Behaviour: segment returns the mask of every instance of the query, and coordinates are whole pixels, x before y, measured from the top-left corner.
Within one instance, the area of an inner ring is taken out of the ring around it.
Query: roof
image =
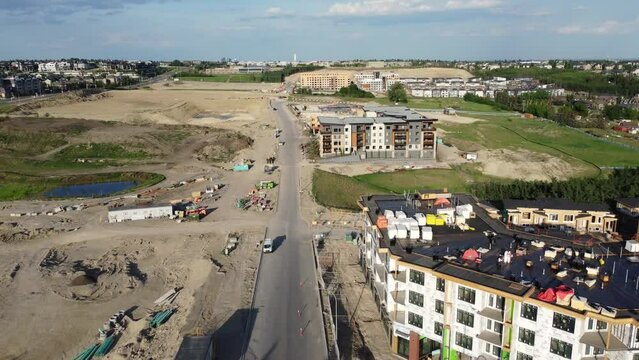
[[[337,125],[341,126],[345,125],[344,120],[336,117],[323,116],[319,116],[318,119],[319,123],[325,125]]]
[[[438,273],[518,297],[535,297],[543,290],[565,285],[574,290],[576,296],[586,299],[590,303],[617,309],[615,316],[639,319],[639,301],[636,290],[639,283],[639,257],[634,257],[623,249],[623,243],[598,243],[594,246],[583,241],[586,237],[568,240],[542,235],[517,233],[507,230],[503,224],[495,220],[490,220],[484,210],[468,196],[453,194],[452,204],[470,203],[477,216],[465,221],[473,229],[465,231],[447,226],[432,226],[433,240],[424,242],[405,239],[389,240],[387,229],[380,229],[379,247],[388,250],[391,254],[400,258],[402,262],[418,265]],[[368,210],[366,214],[374,225],[377,221],[377,217],[386,210],[403,211],[409,218],[418,212],[426,214],[437,211],[407,197],[392,195],[372,195],[361,197],[360,204]],[[464,260],[463,256],[467,249],[475,249],[480,255],[480,261]],[[598,275],[610,274],[609,281],[604,284],[601,277],[592,278],[587,271],[587,267],[596,268]],[[513,257],[510,263],[501,262],[506,251],[511,251]],[[551,257],[545,252],[555,246],[560,249]],[[588,286],[584,280],[595,279],[594,285]],[[568,310],[583,313],[583,310],[564,306]],[[495,233],[494,238],[487,235],[489,230]],[[545,243],[533,245],[537,240]],[[556,263],[558,270],[551,269]],[[604,263],[600,264],[599,259],[603,259]]]
[[[575,202],[571,200],[559,198],[543,198],[545,199],[531,200],[525,200],[507,199],[503,200],[504,209],[529,208],[564,210],[598,211],[610,211],[609,206],[603,203],[587,203]]]
[[[175,360],[208,360],[213,358],[206,355],[213,355],[208,353],[209,347],[213,346],[212,345],[213,339],[213,335],[207,335],[203,336],[185,336],[175,357]]]
[[[147,209],[165,207],[173,207],[173,205],[171,204],[149,204],[145,205],[133,205],[129,206],[113,207],[109,207],[108,210],[109,212],[120,211],[130,210]]]
[[[639,197],[635,197],[637,198],[623,198],[617,199],[617,202],[632,208],[639,208]]]

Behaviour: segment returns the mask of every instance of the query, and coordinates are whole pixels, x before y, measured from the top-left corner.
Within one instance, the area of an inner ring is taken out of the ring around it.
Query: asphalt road
[[[326,359],[327,355],[324,331],[315,275],[314,264],[311,241],[312,237],[307,224],[300,217],[299,172],[301,156],[299,133],[293,116],[288,110],[283,101],[272,101],[279,117],[279,125],[282,130],[281,141],[286,142],[279,150],[279,164],[281,168],[280,188],[277,211],[269,225],[268,236],[274,239],[274,252],[263,255],[258,277],[254,300],[255,317],[254,322],[249,325],[249,338],[244,358],[248,360],[283,359]]]

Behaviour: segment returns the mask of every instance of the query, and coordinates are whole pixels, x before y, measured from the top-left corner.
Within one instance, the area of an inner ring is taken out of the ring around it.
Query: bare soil
[[[122,196],[94,199],[75,199],[48,201],[17,201],[0,203],[0,332],[1,358],[40,359],[69,359],[90,344],[97,342],[97,330],[117,311],[128,310],[128,326],[106,359],[173,359],[184,334],[218,333],[234,313],[249,306],[260,249],[257,245],[263,238],[271,212],[236,209],[236,199],[250,192],[259,180],[279,181],[279,173],[264,174],[262,168],[277,147],[273,134],[276,119],[269,103],[271,87],[255,84],[231,89],[228,84],[155,84],[152,89],[110,92],[90,100],[48,102],[46,106],[32,108],[41,114],[40,118],[11,118],[0,123],[0,127],[14,127],[43,134],[60,127],[70,143],[110,142],[148,149],[152,156],[147,162],[122,164],[117,170],[147,171],[164,174],[168,179],[150,189],[141,190],[135,197]],[[191,194],[217,184],[225,184],[222,188],[200,202],[210,213],[199,222],[177,222],[165,219],[109,224],[105,223],[108,207],[192,199]],[[182,289],[172,305],[178,309],[165,324],[156,329],[148,330],[149,314],[158,310],[152,302],[175,286]],[[241,232],[240,246],[228,256],[223,255],[228,232]],[[249,172],[235,173],[228,169],[243,159],[255,159],[254,167]],[[42,160],[54,157],[64,146],[36,155]],[[79,168],[72,172],[114,171]],[[173,189],[172,184],[189,180],[185,185]],[[277,189],[266,191],[273,200],[277,194]],[[81,125],[81,131],[66,131]],[[68,210],[52,212],[61,207]]]

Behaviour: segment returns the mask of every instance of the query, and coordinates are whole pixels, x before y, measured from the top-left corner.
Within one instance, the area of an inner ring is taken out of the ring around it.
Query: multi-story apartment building
[[[26,96],[30,95],[41,94],[42,90],[42,83],[41,79],[33,77],[23,76],[18,76],[16,77],[11,77],[3,79],[1,84],[5,91],[5,97],[18,96]]]
[[[384,73],[380,72],[366,72],[364,73],[358,73],[353,76],[354,82],[360,88],[363,90],[378,93],[386,92],[394,83],[400,82],[400,78],[398,74],[391,72]]]
[[[569,230],[574,230],[580,233],[593,232],[615,232],[617,225],[617,218],[615,214],[611,212],[608,206],[604,204],[576,203],[570,200],[562,199],[518,200],[512,200],[508,199],[503,201],[504,207],[504,222],[519,226],[538,226],[552,229]]]
[[[365,106],[363,109],[364,117],[347,117],[343,118],[318,116],[319,149],[321,157],[341,156],[355,153],[372,158],[421,158],[436,159],[436,129],[433,125],[437,119],[428,118],[405,107],[381,107]]]
[[[364,214],[364,235],[360,247],[361,265],[379,308],[392,351],[401,357],[411,360],[431,358],[446,360],[482,359],[487,360],[598,360],[639,360],[639,269],[634,258],[620,244],[594,248],[546,237],[542,239],[534,235],[511,236],[504,228],[489,228],[484,210],[471,203],[474,212],[463,214],[452,208],[457,217],[453,223],[464,223],[471,227],[464,230],[448,226],[420,226],[422,232],[433,233],[424,240],[417,240],[398,231],[400,224],[416,221],[437,213],[439,208],[423,203],[420,196],[374,196],[361,197],[360,204]],[[462,196],[452,196],[450,204],[461,204],[471,198]],[[447,208],[439,213],[452,214]]]
[[[299,78],[300,87],[323,91],[337,91],[343,87],[349,86],[352,80],[352,76],[347,72],[309,72],[300,74],[300,80]]]

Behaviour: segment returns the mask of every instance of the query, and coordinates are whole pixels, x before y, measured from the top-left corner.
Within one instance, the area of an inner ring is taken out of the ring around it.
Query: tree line
[[[482,71],[476,71],[474,75],[487,78],[496,76],[508,78],[529,77],[536,79],[545,84],[553,84],[571,91],[582,91],[594,94],[632,97],[639,94],[639,79],[630,76],[626,76],[619,74],[605,74],[569,69],[520,68],[501,68],[498,69]]]
[[[586,121],[578,121],[578,116],[584,118],[589,115],[589,110],[587,105],[583,102],[574,100],[570,95],[566,100],[553,100],[547,92],[543,91],[539,91],[517,95],[508,95],[506,91],[495,92],[494,99],[482,97],[469,93],[465,94],[464,99],[466,101],[490,105],[497,109],[529,113],[535,116],[552,120],[562,125],[574,127],[583,127],[606,128],[606,122],[601,118],[593,118]]]
[[[639,168],[614,169],[606,176],[575,178],[567,180],[537,181],[528,181],[518,180],[509,183],[497,182],[484,182],[472,184],[469,189],[471,193],[481,199],[488,200],[519,199],[560,198],[569,199],[578,202],[604,202],[626,197],[639,197]]]

